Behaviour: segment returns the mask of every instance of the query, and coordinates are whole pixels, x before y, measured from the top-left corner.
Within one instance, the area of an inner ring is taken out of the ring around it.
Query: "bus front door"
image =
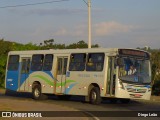
[[[28,91],[28,83],[26,83],[26,79],[28,78],[29,74],[30,64],[31,58],[27,58],[29,57],[25,58],[21,58],[21,67],[19,75],[19,82],[18,87],[19,85],[19,91]]]
[[[57,62],[57,76],[56,89],[56,93],[63,93],[61,94],[65,93],[65,89],[66,79],[66,74],[67,66],[68,58],[66,57],[58,57]]]
[[[107,86],[106,84],[107,88],[106,90],[107,96],[114,96],[115,94],[115,76],[116,78],[115,73],[115,66],[114,62],[115,64],[114,60],[115,62],[115,57],[109,56],[108,59],[108,67],[107,72],[108,70],[107,77]]]

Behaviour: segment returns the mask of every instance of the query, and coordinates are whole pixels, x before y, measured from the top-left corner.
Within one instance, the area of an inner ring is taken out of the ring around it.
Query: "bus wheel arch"
[[[40,85],[42,84],[38,81],[34,81],[32,85],[32,91],[33,89],[36,85],[42,86]]]

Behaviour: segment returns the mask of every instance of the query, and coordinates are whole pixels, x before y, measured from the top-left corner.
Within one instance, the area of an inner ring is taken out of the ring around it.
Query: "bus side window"
[[[32,56],[32,61],[31,70],[34,71],[41,71],[43,66],[43,62],[44,56],[43,54],[36,54]]]
[[[86,71],[102,71],[103,70],[104,60],[104,53],[89,53],[88,56],[86,68]]]
[[[53,59],[53,55],[51,54],[46,54],[45,56],[43,68],[44,71],[51,71],[52,69]]]
[[[71,54],[70,61],[69,70],[72,71],[84,71],[85,69],[86,55],[87,54],[82,53],[79,53],[75,54]]]
[[[19,55],[10,55],[9,58],[8,65],[8,69],[7,67],[8,71],[17,71],[19,66]]]

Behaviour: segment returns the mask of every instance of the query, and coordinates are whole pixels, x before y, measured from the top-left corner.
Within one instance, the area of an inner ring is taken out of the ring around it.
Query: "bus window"
[[[19,55],[10,55],[9,58],[8,67],[8,71],[14,71],[18,70],[19,62]]]
[[[53,55],[52,54],[49,54],[45,55],[45,56],[43,68],[44,71],[48,71],[52,70],[53,59]]]
[[[86,54],[82,53],[77,53],[79,54],[71,54],[70,62],[69,69],[71,71],[84,71],[85,67],[86,58]]]
[[[32,56],[32,61],[31,70],[34,71],[41,71],[43,66],[43,63],[44,55],[40,54],[36,54]]]
[[[21,72],[22,74],[29,73],[30,65],[30,59],[25,58],[23,59],[22,60],[21,64],[22,68],[21,66]]]
[[[86,71],[102,71],[103,70],[104,60],[104,53],[89,53],[88,56],[87,62]]]

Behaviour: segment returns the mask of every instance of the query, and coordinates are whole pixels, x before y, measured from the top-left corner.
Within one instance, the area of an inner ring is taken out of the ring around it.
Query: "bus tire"
[[[100,91],[98,87],[93,87],[90,92],[89,96],[89,100],[91,104],[100,104],[101,102]]]
[[[48,96],[41,93],[41,86],[39,85],[35,85],[32,91],[33,99],[38,100],[43,100],[48,98]]]

